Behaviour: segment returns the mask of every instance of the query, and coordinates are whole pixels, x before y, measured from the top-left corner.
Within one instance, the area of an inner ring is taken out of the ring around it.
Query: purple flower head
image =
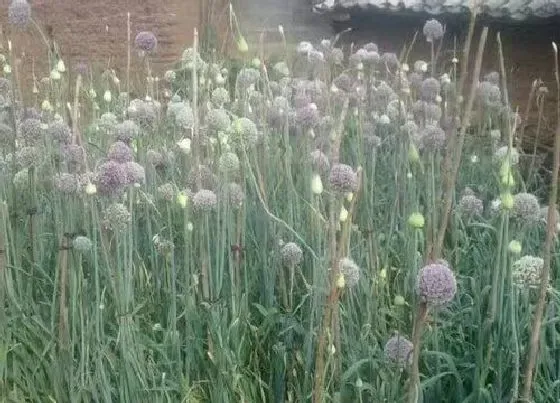
[[[78,192],[80,187],[79,186],[79,181],[77,176],[69,173],[62,173],[56,175],[53,180],[55,188],[59,191],[64,194],[73,194]]]
[[[24,143],[28,145],[34,145],[42,141],[43,137],[43,129],[40,120],[32,118],[24,119],[20,124],[20,134],[22,138]]]
[[[422,301],[433,306],[441,306],[451,301],[455,295],[457,290],[457,286],[455,276],[448,265],[440,263],[434,263],[424,266],[419,272],[417,280],[417,291]]]
[[[389,339],[386,343],[384,348],[384,352],[386,359],[390,362],[395,364],[400,367],[405,367],[411,364],[412,360],[413,344],[408,339],[398,334]]]
[[[358,187],[358,182],[357,175],[354,171],[351,166],[344,164],[338,163],[332,166],[329,177],[329,182],[332,188],[336,191],[342,193],[347,193],[356,191]]]
[[[123,164],[126,173],[127,179],[127,184],[133,185],[136,184],[144,184],[146,178],[145,173],[145,169],[139,164],[133,161],[130,161]]]
[[[133,139],[139,136],[140,131],[138,125],[134,121],[130,120],[126,120],[116,125],[115,128],[116,139],[128,145]]]
[[[107,157],[111,160],[121,163],[129,162],[133,160],[133,152],[124,142],[118,141],[113,143],[109,148]]]
[[[195,193],[192,200],[194,210],[198,212],[208,212],[214,210],[217,204],[217,196],[212,190],[202,189]]]
[[[127,173],[123,166],[124,165],[114,161],[107,161],[98,167],[95,175],[94,182],[97,188],[98,193],[104,195],[115,195],[121,193],[124,187],[127,183]]]
[[[8,19],[9,23],[19,28],[25,28],[29,23],[31,19],[31,7],[26,0],[12,0],[12,1],[8,9]]]
[[[49,124],[47,131],[50,138],[62,144],[69,144],[71,140],[72,136],[71,130],[67,124],[61,121],[56,120]]]
[[[135,46],[139,49],[145,52],[152,52],[156,49],[158,41],[156,37],[153,32],[149,31],[142,31],[137,34],[135,38]]]

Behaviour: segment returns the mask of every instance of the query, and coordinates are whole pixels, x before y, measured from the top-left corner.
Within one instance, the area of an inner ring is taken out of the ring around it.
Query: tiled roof
[[[320,12],[351,8],[356,7],[366,9],[370,8],[391,11],[400,11],[427,12],[432,14],[453,13],[461,13],[467,11],[474,0],[319,0],[314,7],[315,11]],[[560,0],[477,0],[483,13],[493,17],[503,17],[521,20],[533,17],[548,17],[560,15]]]

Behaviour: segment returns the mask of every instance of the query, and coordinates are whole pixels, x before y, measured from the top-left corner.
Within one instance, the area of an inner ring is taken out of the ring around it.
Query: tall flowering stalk
[[[554,153],[554,158],[552,180],[552,188],[549,197],[549,204],[547,216],[547,230],[543,254],[544,264],[541,276],[541,280],[539,292],[539,297],[534,316],[530,341],[530,348],[528,353],[524,376],[525,381],[521,396],[522,400],[527,402],[530,401],[532,389],[533,374],[536,364],[540,338],[540,334],[549,283],[551,260],[551,251],[556,235],[556,229],[557,221],[555,216],[558,191],[558,185],[560,165],[560,102],[557,103],[557,114],[558,118],[556,130]],[[560,76],[557,44],[552,42],[555,60],[555,76],[557,87],[557,99],[560,99]]]

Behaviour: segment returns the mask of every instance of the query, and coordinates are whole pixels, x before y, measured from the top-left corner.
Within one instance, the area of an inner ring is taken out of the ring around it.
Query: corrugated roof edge
[[[377,10],[396,13],[400,12],[417,13],[426,13],[435,15],[467,13],[469,9],[470,0],[446,1],[431,6],[422,0],[349,0],[345,1],[329,0],[325,0],[313,5],[313,11],[319,13],[329,13],[339,11],[348,11],[349,9],[368,10]],[[505,0],[497,6],[495,0],[485,1],[482,6],[481,13],[493,18],[503,18],[515,20],[525,20],[537,18],[548,18],[560,15],[560,3],[555,0],[527,0],[523,2],[514,0]]]

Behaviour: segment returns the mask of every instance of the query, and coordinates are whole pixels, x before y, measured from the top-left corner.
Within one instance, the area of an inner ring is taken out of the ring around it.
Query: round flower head
[[[230,176],[234,175],[238,173],[240,169],[240,162],[238,157],[235,153],[231,152],[226,152],[220,156],[218,163],[219,171],[226,176]]]
[[[195,193],[192,199],[193,205],[194,210],[198,212],[208,212],[214,210],[217,204],[217,196],[212,190],[202,189]]]
[[[479,198],[472,194],[466,194],[461,197],[459,204],[459,210],[463,215],[468,216],[478,216],[482,215],[484,209],[483,202]]]
[[[157,189],[157,193],[158,197],[166,201],[171,201],[174,199],[175,195],[175,188],[173,184],[169,183],[164,183],[166,184],[160,185]]]
[[[72,136],[71,130],[69,126],[64,122],[60,120],[55,120],[48,125],[47,133],[49,137],[53,140],[58,142],[62,144],[66,144],[70,143]]]
[[[344,54],[341,48],[334,48],[329,52],[327,56],[327,60],[333,64],[338,65],[342,64],[344,60]]]
[[[145,169],[139,164],[133,161],[129,161],[123,164],[126,173],[127,179],[127,183],[132,185],[137,184],[144,184],[146,178],[145,173]]]
[[[146,101],[139,99],[133,99],[130,103],[128,109],[127,107],[127,112],[130,118],[136,122],[140,127],[151,127],[157,119],[158,113],[158,109],[155,103],[151,101]],[[118,123],[115,120],[113,127]]]
[[[136,47],[141,50],[145,52],[152,52],[156,49],[157,45],[157,39],[153,32],[147,31],[142,31],[137,34],[134,42]]]
[[[304,128],[313,128],[318,124],[320,120],[319,113],[317,107],[313,102],[309,104],[296,110],[296,124]]]
[[[122,232],[126,230],[130,221],[132,217],[130,213],[125,205],[121,203],[114,203],[109,205],[104,212],[103,222],[104,228],[117,232]]]
[[[118,142],[113,143],[109,148],[107,157],[111,160],[121,163],[129,162],[133,160],[133,154],[131,149],[124,143],[120,141],[116,141]]]
[[[488,81],[484,81],[479,84],[478,91],[478,95],[481,102],[484,106],[492,107],[496,107],[501,105],[501,92],[500,87]]]
[[[198,169],[195,167],[192,168],[187,177],[186,183],[189,188],[198,190],[198,183],[200,183],[201,189],[214,189],[216,185],[216,178],[211,170],[208,166],[204,165],[199,165]]]
[[[538,221],[540,213],[540,205],[538,199],[535,195],[528,193],[522,192],[514,195],[513,200],[513,205],[512,216],[526,223],[535,223]]]
[[[423,28],[423,33],[426,38],[427,42],[433,42],[442,38],[444,33],[443,25],[438,21],[434,19],[429,19],[425,24]]]
[[[341,259],[339,265],[341,274],[344,275],[345,285],[351,288],[357,285],[359,281],[360,277],[360,267],[351,259],[346,257]]]
[[[42,141],[44,132],[42,126],[41,121],[37,119],[33,118],[29,118],[23,120],[20,124],[20,128],[19,132],[22,138],[23,142],[27,145],[33,145],[37,144]]]
[[[206,118],[208,125],[209,129],[216,131],[226,131],[231,123],[230,118],[226,110],[222,108],[217,109],[210,109],[207,114]]]
[[[165,160],[163,155],[161,152],[151,149],[149,150],[148,150],[146,154],[146,158],[149,164],[153,165],[155,167],[161,167],[165,165]]]
[[[421,91],[422,98],[427,101],[430,101],[434,102],[439,94],[441,89],[441,84],[436,78],[431,77],[426,79],[422,82]]]
[[[245,199],[245,195],[241,186],[235,182],[231,182],[226,184],[223,189],[223,193],[224,199],[232,209],[236,209],[242,206]]]
[[[497,86],[501,85],[500,84],[500,74],[496,71],[492,71],[484,76],[484,81],[487,81]]]
[[[78,179],[75,175],[67,173],[56,174],[53,180],[55,188],[60,192],[64,194],[73,194],[79,192],[79,183]]]
[[[73,249],[81,253],[85,253],[90,251],[93,247],[93,245],[92,241],[88,238],[84,236],[77,236],[77,237],[73,239],[72,243]]]
[[[494,157],[496,161],[502,162],[507,158],[508,152],[509,147],[506,145],[505,146],[499,147],[494,153]],[[520,156],[518,151],[517,148],[511,148],[511,150],[509,154],[510,158],[510,164],[513,165],[518,165]]]
[[[12,1],[8,9],[8,19],[9,23],[20,28],[25,28],[29,23],[31,19],[31,7],[26,0],[12,0]]]
[[[526,255],[515,261],[512,266],[512,273],[514,284],[523,288],[527,287],[531,288],[535,288],[539,286],[541,281],[541,274],[544,264],[543,258]]]
[[[409,340],[404,337],[397,334],[389,339],[386,343],[384,349],[384,353],[385,357],[390,363],[395,364],[399,367],[404,367],[408,366],[412,363],[412,359],[413,345]]]
[[[25,146],[16,151],[16,161],[19,166],[23,168],[27,168],[33,166],[37,166],[41,164],[44,153],[44,150],[37,146]]]
[[[437,151],[443,148],[445,144],[446,140],[446,136],[444,130],[437,126],[431,125],[427,125],[420,134],[420,140],[422,148],[430,151]]]
[[[229,93],[226,89],[222,87],[217,87],[219,88],[214,89],[211,94],[211,102],[217,107],[222,107],[226,104],[230,102],[230,97]]]
[[[138,125],[134,121],[130,120],[126,120],[120,123],[115,126],[115,131],[116,139],[129,145],[131,141],[139,136],[140,132]]]
[[[400,63],[398,57],[395,53],[391,53],[387,52],[389,53],[384,53],[381,57],[382,61],[390,68],[395,68],[399,67]]]
[[[65,145],[61,146],[61,155],[64,161],[68,164],[69,168],[74,169],[78,169],[83,166],[86,160],[86,154],[84,148],[80,146],[73,144]]]
[[[241,117],[243,118],[236,119],[230,126],[228,130],[232,144],[239,148],[246,147],[252,147],[257,143],[258,139],[258,131],[256,125],[249,118]]]
[[[324,154],[321,150],[317,149],[310,153],[312,169],[316,172],[322,174],[329,172],[330,168],[330,163],[328,158],[326,154]]]
[[[443,305],[451,301],[455,296],[457,289],[456,279],[451,269],[445,264],[434,263],[424,266],[419,272],[417,280],[417,291],[422,301],[430,305],[435,306]]]
[[[237,86],[243,88],[247,88],[258,81],[260,77],[260,73],[257,69],[251,68],[242,68],[239,72],[237,76]]]
[[[98,193],[104,195],[114,195],[119,194],[127,183],[127,174],[122,164],[114,161],[107,161],[100,165],[95,173],[94,184],[96,185]]]
[[[280,251],[280,255],[283,265],[287,267],[294,267],[298,265],[302,262],[303,258],[303,252],[301,248],[297,244],[293,242],[289,242],[284,244]]]
[[[334,191],[341,193],[348,193],[356,191],[358,187],[358,180],[356,172],[348,165],[338,163],[332,166],[329,176],[329,182]]]

